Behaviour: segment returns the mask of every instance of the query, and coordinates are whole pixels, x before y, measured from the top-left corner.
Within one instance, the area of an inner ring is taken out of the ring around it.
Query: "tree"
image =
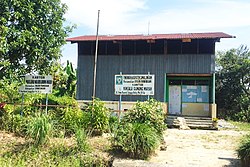
[[[217,60],[217,85],[216,89],[217,95],[217,99],[216,99],[219,109],[224,111],[226,115],[234,119],[246,121],[250,121],[250,53],[247,47],[242,45],[237,49],[232,49],[228,51],[224,52],[219,52]]]
[[[73,27],[69,26],[64,27],[63,22],[64,24],[65,18],[63,17],[68,7],[59,0],[1,0],[0,5],[0,62],[4,61],[8,63],[8,66],[4,66],[0,64],[0,79],[2,79],[4,75],[7,76],[11,73],[14,73],[18,75],[22,75],[27,73],[38,72],[41,74],[46,74],[50,73],[51,69],[61,56],[60,48],[65,43],[65,39]]]

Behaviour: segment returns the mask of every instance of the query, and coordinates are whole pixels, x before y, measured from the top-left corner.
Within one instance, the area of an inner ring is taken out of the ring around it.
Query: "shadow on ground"
[[[226,160],[230,162],[230,164],[229,165],[225,165],[222,167],[239,167],[240,165],[240,160],[235,158],[228,158],[220,157],[217,159]]]

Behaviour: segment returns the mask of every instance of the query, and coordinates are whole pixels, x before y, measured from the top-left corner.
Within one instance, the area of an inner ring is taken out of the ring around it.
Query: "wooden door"
[[[170,85],[169,88],[169,114],[180,115],[181,113],[181,85]]]

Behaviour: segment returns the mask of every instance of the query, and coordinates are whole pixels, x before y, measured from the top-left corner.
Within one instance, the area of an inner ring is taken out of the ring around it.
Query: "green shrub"
[[[48,141],[48,137],[52,130],[52,124],[49,120],[48,116],[39,114],[35,115],[37,116],[31,118],[29,123],[27,129],[28,136],[34,140],[34,144],[37,146],[38,146],[47,142]]]
[[[162,107],[160,103],[153,99],[150,99],[150,100],[143,102],[137,102],[133,108],[127,112],[124,117],[123,116],[122,122],[127,123],[140,123],[147,124],[155,128],[159,135],[162,135],[164,130],[166,129],[166,124],[165,126],[164,119],[165,119]]]
[[[64,132],[68,135],[70,135],[74,133],[75,128],[83,127],[84,126],[83,119],[84,114],[83,113],[80,109],[70,108],[71,107],[67,108],[66,107],[65,111],[64,115],[63,115],[61,120],[60,121],[62,128],[63,126],[66,132]]]
[[[68,107],[70,108],[74,108],[79,109],[77,101],[73,98],[65,96],[59,97],[54,96],[56,95],[50,94],[48,96],[48,104],[51,105],[59,105],[57,106],[48,106],[48,114],[50,114],[54,116],[54,118],[59,118],[64,115],[65,112]],[[41,111],[45,112],[45,106],[39,106],[41,105],[45,105],[46,103],[46,96],[42,94],[25,94],[24,103],[25,104],[22,109],[23,114],[26,115],[31,115],[38,111],[41,112]],[[14,107],[12,112],[16,113],[20,113],[21,109],[21,106],[16,106]],[[20,98],[18,103],[21,103]]]
[[[87,140],[87,135],[85,131],[81,128],[77,128],[75,131],[75,135],[77,143],[77,149],[82,152],[88,152],[90,149],[90,147]]]
[[[244,137],[240,143],[239,147],[237,148],[237,152],[239,157],[242,161],[242,166],[246,165],[245,166],[249,165],[250,161],[250,134],[249,134],[245,136]]]
[[[12,103],[17,101],[20,100],[21,96],[19,92],[18,91],[19,87],[21,82],[17,80],[13,79],[8,79],[4,77],[5,78],[1,79],[0,86],[0,97],[1,101],[0,102],[7,102]]]
[[[234,120],[243,122],[247,122],[250,123],[250,104],[248,110],[243,110],[235,114],[233,118],[234,118]]]
[[[114,138],[115,146],[117,146],[126,153],[132,158],[144,159],[148,158],[150,154],[154,151],[159,144],[160,140],[157,134],[156,130],[149,125],[138,123],[127,123],[117,130]]]
[[[109,118],[109,127],[110,133],[114,133],[118,128],[119,124],[119,121],[117,116],[114,116],[110,115]]]
[[[27,127],[27,125],[29,121],[29,117],[24,117],[19,114],[9,113],[10,112],[5,112],[0,118],[0,129],[3,130],[14,133],[17,135],[24,136],[26,135]]]
[[[101,134],[106,131],[108,130],[109,124],[109,118],[108,113],[109,115],[109,110],[104,106],[104,102],[103,102],[98,99],[94,99],[94,101],[87,106],[86,111],[86,112],[91,113],[91,116],[89,122],[89,126],[91,130],[94,134]]]

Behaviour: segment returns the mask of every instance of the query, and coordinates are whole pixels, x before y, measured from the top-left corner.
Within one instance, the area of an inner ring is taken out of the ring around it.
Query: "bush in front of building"
[[[84,110],[88,113],[89,117],[88,116],[89,120],[84,120],[87,122],[85,122],[88,126],[88,128],[94,136],[95,135],[100,135],[107,131],[108,131],[109,127],[109,109],[104,106],[104,102],[97,98],[92,101],[92,102],[88,104],[87,108]]]
[[[241,142],[240,143],[239,147],[237,149],[238,156],[241,160],[242,167],[248,167],[250,163],[250,134],[249,134],[245,136],[244,136]]]
[[[137,159],[145,159],[149,157],[154,151],[156,149],[160,142],[160,138],[159,138],[155,129],[151,127],[147,124],[137,123],[126,123],[119,127],[119,129],[115,132],[115,136],[114,139],[116,148],[120,149],[126,153],[129,157]]]
[[[147,124],[153,127],[157,132],[160,136],[164,133],[163,132],[166,128],[166,126],[164,122],[165,116],[162,108],[161,103],[153,99],[148,100],[143,102],[137,102],[133,108],[124,116],[122,121],[124,122],[131,123],[140,123]]]
[[[130,110],[125,115],[122,119],[118,127],[114,132],[113,140],[112,140],[114,148],[117,148],[128,154],[132,158],[141,159],[145,159],[149,157],[159,145],[163,137],[163,131],[165,130],[166,126],[164,122],[164,115],[163,110],[160,103],[153,99],[143,102],[137,102],[134,107]]]

